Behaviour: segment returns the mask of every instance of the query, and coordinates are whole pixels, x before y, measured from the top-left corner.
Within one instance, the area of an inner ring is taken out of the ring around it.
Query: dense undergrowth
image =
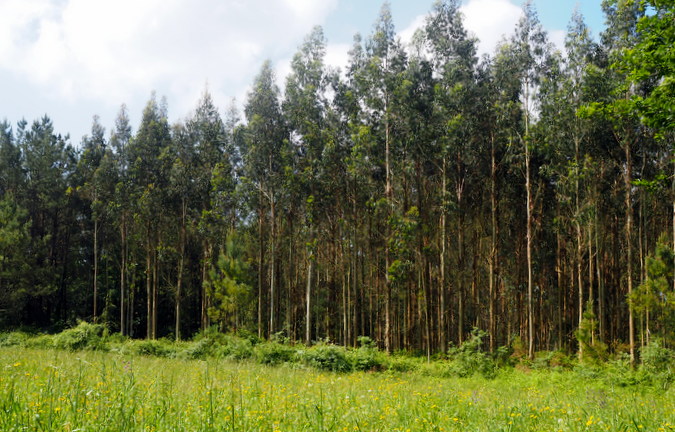
[[[657,339],[640,350],[641,364],[636,368],[631,367],[628,355],[624,353],[600,359],[588,357],[583,361],[559,351],[538,352],[534,360],[527,359],[517,341],[510,347],[501,347],[493,354],[484,349],[485,332],[476,329],[468,340],[458,347],[451,347],[446,354],[430,358],[403,352],[389,355],[379,350],[369,337],[359,337],[360,348],[348,348],[323,341],[311,346],[291,342],[279,335],[267,341],[249,333],[225,334],[212,328],[200,333],[190,341],[156,340],[137,340],[110,333],[103,325],[81,322],[77,326],[53,335],[19,331],[0,333],[0,347],[19,347],[33,349],[51,349],[71,351],[94,351],[185,360],[216,359],[251,362],[266,365],[282,365],[341,373],[360,371],[400,373],[409,372],[427,376],[464,378],[476,375],[491,379],[515,369],[526,372],[538,370],[569,371],[584,379],[600,380],[612,385],[625,386],[644,385],[667,389],[675,379],[675,352],[662,346]]]

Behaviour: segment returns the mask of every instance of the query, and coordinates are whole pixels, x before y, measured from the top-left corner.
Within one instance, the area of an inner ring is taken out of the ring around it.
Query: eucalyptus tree
[[[107,143],[105,139],[105,130],[99,121],[98,116],[94,116],[90,135],[83,137],[82,144],[82,153],[78,162],[78,175],[82,184],[78,186],[78,191],[89,205],[90,217],[93,223],[91,234],[92,238],[93,263],[92,290],[93,299],[92,312],[93,321],[98,322],[98,293],[100,238],[100,228],[106,212],[106,204],[112,197],[107,194],[105,182],[114,179],[106,178],[103,164]]]
[[[129,144],[129,173],[133,188],[131,197],[134,205],[134,218],[144,237],[145,259],[146,315],[146,337],[154,339],[157,335],[157,311],[159,288],[159,266],[158,253],[163,241],[161,229],[164,202],[168,184],[168,168],[167,159],[162,157],[162,153],[172,144],[165,103],[157,104],[154,92],[144,109],[139,129]]]
[[[582,323],[585,306],[592,312],[594,307],[593,239],[595,195],[591,179],[594,174],[595,165],[592,158],[596,155],[591,147],[590,125],[588,120],[576,115],[577,111],[588,101],[586,71],[590,66],[596,48],[590,37],[589,30],[580,14],[575,12],[569,25],[565,41],[566,53],[564,57],[557,53],[552,56],[550,66],[542,78],[538,97],[539,103],[539,120],[535,133],[543,145],[547,160],[546,172],[553,180],[557,200],[554,227],[559,244],[564,241],[560,236],[573,237],[574,251],[568,252],[574,261],[570,264],[577,293],[577,311],[578,325]],[[562,249],[557,248],[559,304],[563,287],[568,284],[562,282]],[[558,344],[562,346],[562,320],[559,309],[558,331]],[[584,354],[580,345],[579,358]],[[584,275],[584,267],[588,268],[588,273]],[[585,284],[588,288],[588,294],[585,293]],[[571,228],[573,235],[567,233]]]
[[[110,136],[109,143],[113,152],[113,162],[116,169],[115,177],[116,181],[113,197],[108,204],[109,208],[116,218],[120,236],[119,248],[120,260],[119,293],[120,331],[121,335],[133,335],[132,322],[133,315],[128,283],[129,235],[129,229],[131,214],[130,196],[131,188],[129,173],[129,157],[128,148],[132,136],[132,132],[126,106],[122,104],[115,121],[115,126]]]
[[[186,247],[188,240],[188,230],[191,225],[195,206],[191,201],[191,197],[196,197],[194,180],[200,167],[196,163],[195,147],[186,128],[183,124],[179,123],[173,126],[170,153],[170,161],[171,165],[169,173],[170,196],[169,200],[172,205],[179,205],[177,209],[173,208],[179,221],[179,229],[178,240],[176,249],[178,254],[174,300],[175,312],[174,335],[177,341],[181,339],[181,301],[183,293],[183,289],[186,254]]]
[[[209,281],[209,272],[218,253],[217,248],[220,241],[224,239],[226,231],[231,228],[233,216],[235,212],[233,200],[234,182],[232,162],[233,152],[227,147],[232,131],[227,128],[215,105],[209,92],[205,91],[198,102],[195,112],[186,122],[182,134],[185,141],[183,154],[189,157],[190,163],[181,164],[185,170],[189,170],[190,185],[184,185],[191,190],[185,192],[185,199],[192,203],[185,207],[185,225],[196,228],[201,241],[202,255],[201,263],[200,318],[201,329],[205,329],[209,325],[208,309],[211,301],[206,288]]]
[[[513,74],[517,77],[520,84],[520,104],[523,115],[523,131],[519,138],[524,150],[526,209],[526,238],[527,274],[528,357],[534,358],[534,343],[535,339],[534,318],[534,290],[532,249],[533,241],[533,229],[532,225],[534,204],[533,199],[532,174],[532,154],[536,149],[531,134],[531,129],[536,111],[535,102],[541,79],[548,66],[551,48],[545,31],[542,26],[532,3],[528,0],[523,7],[523,14],[516,27],[515,32],[509,40],[508,47],[513,57]]]
[[[605,119],[610,123],[614,139],[623,152],[621,161],[624,187],[624,224],[625,269],[625,284],[628,297],[632,295],[634,279],[633,262],[635,258],[633,245],[634,229],[634,206],[633,202],[634,156],[638,146],[644,140],[644,132],[640,126],[639,117],[631,98],[638,93],[639,89],[628,81],[626,73],[620,69],[608,67],[598,72],[605,75],[605,80],[612,84],[607,93],[601,96],[601,100],[589,104],[580,111],[580,115]],[[613,0],[604,0],[602,4],[608,26],[602,36],[602,47],[608,54],[610,61],[615,61],[623,50],[634,45],[637,35],[637,21],[644,11],[638,3]],[[635,363],[635,329],[633,311],[628,307],[628,334],[631,364]]]
[[[300,156],[297,169],[303,186],[303,190],[307,253],[306,287],[305,294],[305,343],[311,343],[311,322],[312,276],[314,271],[315,251],[318,244],[316,229],[318,208],[323,205],[324,195],[319,189],[321,181],[319,177],[323,149],[327,140],[326,109],[326,88],[327,82],[324,62],[326,43],[321,27],[315,27],[306,38],[291,62],[291,73],[287,78],[284,101],[282,107],[291,134],[292,144]]]
[[[457,334],[459,344],[463,341],[465,322],[465,278],[466,274],[465,217],[467,210],[465,206],[465,194],[467,187],[468,166],[472,148],[476,148],[475,107],[477,100],[475,72],[477,64],[476,49],[476,40],[469,36],[463,24],[459,1],[455,0],[436,1],[426,22],[425,29],[427,43],[437,82],[435,89],[435,118],[439,123],[437,132],[440,146],[437,150],[441,156],[440,169],[442,173],[440,235],[440,265],[441,289],[439,298],[441,305],[440,317],[441,337],[441,348],[446,346],[445,325],[445,301],[448,279],[446,273],[448,244],[447,215],[450,204],[448,186],[450,179],[454,188],[454,205],[457,215],[457,262],[455,275],[457,304]]]
[[[258,333],[262,335],[264,263],[263,241],[265,220],[269,218],[269,267],[269,301],[268,331],[271,335],[276,331],[275,309],[277,261],[277,209],[288,151],[287,147],[288,139],[287,127],[282,116],[279,99],[279,90],[274,80],[274,75],[270,62],[266,61],[255,79],[244,110],[248,124],[243,132],[243,143],[244,180],[248,186],[253,188],[249,198],[258,211],[259,234],[258,281]]]
[[[389,3],[385,2],[376,21],[373,32],[366,42],[362,68],[358,73],[357,83],[361,86],[359,90],[362,101],[364,118],[366,129],[362,129],[361,138],[370,142],[369,148],[374,163],[382,167],[384,174],[384,183],[376,194],[382,199],[374,199],[373,204],[380,214],[380,218],[385,221],[384,234],[382,240],[384,244],[384,275],[385,279],[384,308],[384,344],[387,351],[392,351],[392,303],[393,275],[390,271],[395,260],[391,253],[390,242],[392,235],[391,220],[397,210],[395,191],[395,178],[394,167],[396,163],[395,156],[399,150],[400,143],[396,134],[396,111],[399,107],[395,102],[395,93],[401,85],[407,62],[407,57],[396,35]]]

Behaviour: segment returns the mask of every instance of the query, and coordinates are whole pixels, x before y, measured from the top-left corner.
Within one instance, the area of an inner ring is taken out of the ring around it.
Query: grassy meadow
[[[622,385],[585,370],[546,370],[506,368],[490,379],[478,374],[468,377],[438,376],[438,364],[423,365],[410,372],[383,371],[339,373],[321,370],[298,363],[284,363],[273,366],[253,362],[222,359],[182,359],[96,351],[76,351],[11,346],[0,348],[0,431],[413,431],[666,431],[675,429],[675,392],[664,385]]]

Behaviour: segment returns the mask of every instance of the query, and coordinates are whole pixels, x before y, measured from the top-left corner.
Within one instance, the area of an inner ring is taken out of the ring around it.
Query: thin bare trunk
[[[391,236],[391,229],[387,220],[386,222],[385,257],[385,279],[386,283],[385,296],[385,332],[384,330],[385,350],[390,354],[392,350],[391,339],[391,305],[392,283],[390,279],[388,270],[391,265],[391,261],[389,243]],[[385,168],[386,174],[385,195],[389,213],[393,211],[393,192],[391,175],[390,154],[390,130],[387,101],[385,101],[385,114],[384,118],[385,126]]]
[[[259,212],[258,223],[259,252],[258,259],[259,268],[258,273],[258,302],[257,317],[258,337],[261,338],[262,336],[263,319],[262,315],[263,311],[263,300],[264,268],[264,256],[263,225],[263,216],[262,203]],[[260,192],[259,197],[260,201],[262,202],[262,192]]]
[[[306,286],[306,296],[305,300],[306,304],[305,329],[305,343],[310,346],[311,340],[311,301],[312,289],[311,291],[312,282],[313,264],[314,258],[312,253],[310,251],[310,255],[308,258],[307,283]]]
[[[489,268],[489,339],[490,351],[494,352],[496,348],[496,319],[495,315],[496,297],[496,280],[498,271],[497,236],[498,232],[497,219],[497,167],[496,158],[495,137],[491,134],[491,186],[490,190],[491,212],[491,238]]]
[[[98,237],[99,223],[97,219],[94,220],[93,246],[94,250],[93,252],[94,258],[93,273],[93,321],[96,323],[98,320],[97,308],[98,286]]]
[[[146,271],[145,269],[146,277],[146,303],[147,309],[146,314],[147,318],[146,327],[146,338],[152,338],[152,292],[152,269],[151,246],[150,235],[148,231],[148,237],[146,249]]]
[[[120,230],[121,242],[121,254],[120,277],[120,332],[122,335],[126,335],[128,331],[126,327],[126,303],[125,299],[126,293],[126,268],[127,252],[126,229],[126,224],[125,215],[123,214],[121,218]]]
[[[626,163],[624,179],[625,187],[625,202],[626,210],[625,233],[626,249],[627,271],[627,289],[629,297],[632,293],[633,287],[632,254],[632,163],[631,146],[629,142],[625,142],[624,147]],[[632,309],[629,306],[629,335],[630,357],[631,366],[635,364],[635,337],[634,318]]]
[[[179,250],[180,254],[178,266],[178,271],[175,296],[175,338],[177,341],[181,339],[180,324],[181,306],[181,297],[184,267],[185,253],[186,231],[187,203],[183,197],[181,208],[181,220],[180,243]]]
[[[446,271],[447,217],[446,212],[447,186],[446,159],[444,156],[443,161],[442,186],[442,198],[441,219],[440,223],[441,227],[440,234],[440,273],[439,296],[439,324],[440,348],[444,354],[447,350],[446,315]]]
[[[529,118],[529,83],[526,81],[525,90],[525,98],[526,102],[525,113],[525,140],[524,138],[525,150],[526,180],[526,239],[527,263],[528,285],[527,298],[528,312],[528,356],[532,361],[534,358],[534,321],[533,298],[532,249],[532,194],[530,165],[531,159],[530,155]]]

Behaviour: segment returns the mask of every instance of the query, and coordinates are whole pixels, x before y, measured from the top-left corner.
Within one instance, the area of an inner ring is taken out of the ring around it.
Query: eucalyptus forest
[[[278,336],[309,344],[322,339],[353,347],[366,335],[388,352],[407,351],[434,354],[466,341],[474,328],[486,331],[486,350],[520,341],[531,358],[541,350],[626,352],[633,362],[652,337],[674,346],[675,167],[672,162],[675,121],[675,3],[671,0],[603,0],[606,28],[595,41],[579,13],[571,17],[563,48],[552,45],[531,3],[525,3],[521,20],[489,55],[477,56],[478,41],[464,28],[459,0],[438,0],[408,45],[398,39],[387,2],[368,36],[355,35],[348,63],[338,70],[325,64],[327,40],[316,26],[298,48],[281,90],[270,62],[263,64],[240,111],[235,104],[220,110],[206,90],[188,117],[170,125],[167,102],[152,93],[135,131],[124,104],[108,129],[94,116],[90,133],[74,144],[47,116],[33,121],[0,122],[0,331],[27,327],[56,332],[85,319],[132,338],[187,338],[212,326],[223,332],[249,332],[265,338]]]

